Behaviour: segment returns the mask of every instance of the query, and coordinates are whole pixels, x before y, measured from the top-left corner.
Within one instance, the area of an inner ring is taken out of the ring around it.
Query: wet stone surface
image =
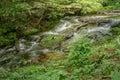
[[[112,33],[111,29],[115,28],[115,26],[119,26],[120,24],[120,19],[110,18],[110,16],[106,16],[94,15],[96,16],[92,16],[78,17],[80,16],[74,17],[67,17],[59,21],[61,22],[53,29],[47,32],[43,32],[43,33],[37,35],[33,35],[31,36],[27,39],[20,39],[19,42],[20,50],[19,54],[21,55],[20,57],[16,58],[10,57],[11,58],[4,56],[6,57],[1,57],[1,56],[3,53],[7,55],[6,53],[13,53],[15,50],[15,46],[5,48],[1,49],[0,50],[0,63],[6,62],[6,61],[11,64],[13,59],[13,62],[19,58],[19,59],[25,57],[25,56],[37,61],[36,59],[41,57],[39,56],[44,56],[44,54],[49,53],[49,51],[53,52],[53,53],[57,50],[59,52],[67,53],[66,52],[68,51],[67,48],[68,47],[73,44],[77,41],[82,39],[84,37],[98,41],[100,41],[101,40],[103,36],[108,36],[110,37],[115,36]],[[12,58],[12,60],[10,59]]]

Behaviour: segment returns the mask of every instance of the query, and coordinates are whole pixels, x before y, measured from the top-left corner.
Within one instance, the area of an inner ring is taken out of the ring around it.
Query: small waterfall
[[[109,23],[105,23],[101,26],[102,25],[93,25],[91,28],[91,24],[89,28],[89,25],[84,28],[84,27],[79,30],[80,31],[75,32],[73,37],[69,40],[67,41],[71,44],[72,42],[72,44],[77,41],[86,36],[92,35],[95,36],[95,35],[99,37],[99,38],[104,36],[104,35],[108,36],[112,36],[112,33],[110,31],[112,26],[116,26],[116,25],[120,24],[120,20],[113,20],[113,19],[108,22]]]
[[[50,34],[53,35],[59,35],[59,33],[51,31],[47,31],[49,32],[45,32],[44,35]]]
[[[36,50],[36,49],[40,50],[44,50],[44,49],[39,47],[39,44],[42,38],[45,38],[41,36],[48,35],[54,35],[58,36],[61,35],[65,35],[67,37],[65,41],[63,41],[67,43],[71,42],[75,42],[76,40],[80,40],[81,38],[86,36],[90,34],[95,34],[100,35],[98,34],[107,35],[111,35],[109,36],[113,35],[110,33],[111,26],[114,26],[120,24],[120,20],[110,19],[110,21],[109,19],[107,23],[105,22],[104,21],[102,25],[98,25],[94,22],[95,25],[89,26],[91,23],[88,24],[88,26],[79,26],[86,23],[83,21],[82,22],[80,17],[66,17],[68,18],[64,18],[63,20],[60,20],[60,23],[58,25],[57,24],[55,28],[47,32],[44,32],[40,34],[36,35],[32,35],[30,38],[31,39],[26,40],[28,39],[21,39],[19,40],[20,50],[21,53],[32,51]],[[11,51],[15,50],[15,47],[14,46],[6,49],[4,48],[5,49],[0,49],[0,54]],[[92,16],[93,21],[95,18],[99,18],[102,16],[96,16],[94,17]],[[88,17],[85,17],[85,19],[82,16],[83,20],[88,19],[86,20],[89,20]],[[103,19],[103,16],[102,17]],[[106,16],[105,17],[106,19]]]
[[[110,30],[110,26],[111,27],[109,24],[105,24],[104,26],[97,27],[89,29],[88,28],[88,33],[96,32],[100,32],[104,34],[108,34]]]
[[[41,40],[40,36],[36,35],[32,36],[31,35],[31,40],[29,40],[21,39],[19,42],[20,46],[20,50],[22,50],[19,52],[26,52],[31,51],[31,50],[36,48],[38,46],[39,42],[40,38]]]
[[[72,26],[70,22],[62,20],[62,22],[61,20],[62,24],[58,25],[57,29],[53,30],[56,32],[60,32],[67,29],[68,28],[70,28]]]

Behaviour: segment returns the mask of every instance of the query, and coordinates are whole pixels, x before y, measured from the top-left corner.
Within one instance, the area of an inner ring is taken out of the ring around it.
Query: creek
[[[82,17],[80,16],[66,17],[60,20],[59,24],[58,24],[51,30],[46,32],[40,33],[39,34],[30,36],[28,39],[20,39],[18,44],[20,49],[18,56],[20,56],[26,54],[30,57],[33,58],[37,58],[41,56],[50,52],[54,53],[58,52],[59,53],[67,53],[67,47],[73,44],[77,41],[81,40],[81,38],[86,37],[90,39],[92,39],[96,41],[96,42],[101,40],[103,36],[107,36],[111,37],[115,36],[111,33],[111,28],[115,27],[116,26],[120,25],[120,18],[119,16],[115,14],[116,15],[98,15],[82,16]],[[15,55],[16,51],[16,50],[15,46],[8,46],[0,50],[0,65],[7,63],[8,65],[14,63],[10,61],[12,61],[17,62],[18,58],[13,60],[10,59],[13,59],[13,56],[8,56],[14,53]],[[8,54],[7,57],[2,55],[7,54]]]

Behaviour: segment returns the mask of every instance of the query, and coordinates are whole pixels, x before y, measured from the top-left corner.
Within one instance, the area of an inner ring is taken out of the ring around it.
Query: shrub
[[[82,6],[82,11],[80,11],[84,14],[91,13],[100,12],[99,9],[100,11],[103,7],[101,4],[94,1],[88,1],[90,0],[86,1],[83,0],[80,2]]]
[[[70,53],[69,51],[68,57],[70,65],[78,67],[85,66],[83,65],[89,64],[88,57],[90,55],[92,47],[92,42],[90,40],[84,39],[80,41],[77,41],[70,49]]]
[[[4,68],[0,68],[1,73],[0,74],[0,80],[23,80],[21,79],[26,80],[66,80],[68,77],[68,73],[66,71],[59,69],[47,69],[43,66],[38,65],[40,66],[35,65],[37,66],[32,66],[31,64],[31,66],[20,68],[15,68],[18,69],[14,71],[5,69]]]
[[[1,38],[0,36],[0,41],[3,40],[3,42],[0,42],[0,47],[3,46],[5,46],[13,43],[15,40],[23,35],[22,33],[26,26],[26,21],[28,20],[27,16],[28,18],[27,14],[30,12],[29,9],[28,5],[27,3],[16,0],[2,0],[0,4],[0,26],[1,24],[0,29],[0,34]]]

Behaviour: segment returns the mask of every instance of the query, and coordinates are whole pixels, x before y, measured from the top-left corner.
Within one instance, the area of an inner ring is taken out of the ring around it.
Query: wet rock
[[[40,39],[41,37],[38,35],[33,35],[29,37],[30,42],[31,41],[39,41]],[[38,39],[39,39],[39,40],[38,40]]]
[[[29,63],[39,63],[41,59],[46,57],[46,55],[52,52],[59,51],[58,53],[62,53],[60,52],[67,53],[69,51],[68,48],[77,41],[79,41],[83,38],[85,37],[94,40],[97,44],[97,42],[101,41],[101,39],[105,36],[113,36],[112,32],[111,31],[112,29],[110,28],[115,28],[115,27],[120,25],[120,19],[114,19],[98,16],[94,16],[96,17],[88,17],[84,18],[78,17],[70,17],[66,18],[63,20],[61,20],[59,24],[53,29],[47,32],[42,33],[37,35],[33,35],[28,38],[30,39],[21,39],[19,40],[20,50],[19,55],[15,55],[19,57],[14,58],[16,59],[8,58],[8,59],[4,57],[0,57],[1,58],[1,60],[0,60],[2,64],[4,63],[8,65],[13,64],[17,64],[16,60],[18,62],[25,59],[25,64],[28,60]],[[15,48],[15,46],[11,46],[13,47],[9,47],[0,50],[0,56],[1,56],[2,53],[12,53],[12,49],[13,51]],[[7,55],[6,57],[8,57]],[[119,30],[118,31],[119,33]]]

